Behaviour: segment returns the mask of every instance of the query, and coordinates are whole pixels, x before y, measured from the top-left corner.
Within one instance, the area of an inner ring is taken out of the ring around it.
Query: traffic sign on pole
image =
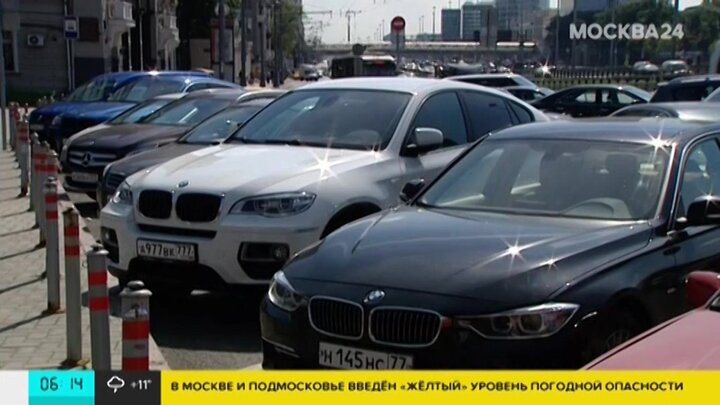
[[[74,40],[78,39],[79,35],[79,25],[78,18],[74,16],[66,16],[64,26],[64,34],[66,39],[70,40]]]
[[[400,32],[404,31],[406,26],[406,22],[404,18],[400,16],[397,16],[391,20],[391,28],[393,32]]]

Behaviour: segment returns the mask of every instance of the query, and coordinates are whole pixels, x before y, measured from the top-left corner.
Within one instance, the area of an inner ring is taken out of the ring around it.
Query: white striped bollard
[[[79,234],[80,234],[78,213],[73,208],[68,208],[63,213],[64,241],[65,275],[66,331],[66,346],[67,354],[66,363],[69,365],[77,365],[80,361],[82,357],[82,333],[81,314],[82,306],[81,293],[80,246]]]
[[[29,126],[28,122],[23,120],[18,122],[17,129],[17,135],[19,152],[18,159],[18,164],[20,168],[20,178],[21,182],[20,187],[20,197],[24,197],[28,195],[29,175],[30,177],[29,170]]]
[[[144,284],[140,281],[131,281],[121,293],[121,303],[123,323],[122,326],[122,371],[145,371],[149,370],[149,336],[150,326],[149,301],[152,294],[150,291],[144,288]]]
[[[47,308],[46,313],[58,313],[60,310],[60,274],[59,251],[58,207],[58,201],[56,179],[53,177],[48,177],[44,186],[45,217],[46,229],[46,266],[47,288]]]
[[[41,179],[45,184],[48,178],[53,178],[57,181],[58,177],[58,173],[56,159],[55,155],[45,142],[42,145],[44,160],[40,166],[41,170]],[[48,236],[48,225],[46,216],[40,215],[40,219],[39,246],[45,246]],[[42,204],[39,208],[45,211],[45,199],[40,199]]]
[[[111,358],[109,324],[109,302],[107,282],[107,271],[106,264],[108,252],[98,245],[94,245],[91,251],[87,253],[88,285],[88,304],[90,312],[91,336],[91,360],[93,370],[102,370],[107,371],[111,369]]]
[[[29,205],[29,211],[34,211],[37,204],[36,199],[37,197],[36,184],[39,180],[38,178],[39,174],[37,170],[37,165],[38,144],[38,135],[31,131],[29,143],[30,151],[30,187],[29,194],[30,192]],[[35,225],[37,227],[37,217]]]
[[[16,103],[11,103],[8,114],[9,127],[10,131],[9,138],[9,147],[14,148],[16,136],[17,136],[16,130],[17,130],[16,126],[16,122],[19,116],[19,109]]]

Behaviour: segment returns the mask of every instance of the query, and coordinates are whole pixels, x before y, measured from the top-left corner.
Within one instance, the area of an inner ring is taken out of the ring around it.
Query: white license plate
[[[411,369],[413,366],[413,356],[381,352],[360,349],[321,342],[319,346],[319,365],[341,369],[373,370],[396,369]]]
[[[43,131],[45,128],[43,124],[31,124],[30,126],[30,130],[35,131]]]
[[[174,243],[139,239],[137,242],[137,252],[138,256],[159,259],[182,261],[196,261],[196,248],[194,244]]]
[[[99,178],[98,174],[93,173],[77,172],[73,172],[71,175],[71,179],[76,182],[83,183],[97,183]]]

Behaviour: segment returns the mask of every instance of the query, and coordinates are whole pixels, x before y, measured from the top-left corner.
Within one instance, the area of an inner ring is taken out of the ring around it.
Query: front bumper
[[[263,270],[244,268],[240,265],[239,252],[241,245],[249,243],[270,243],[287,245],[290,256],[319,239],[322,229],[308,223],[309,218],[300,215],[279,220],[243,215],[223,215],[218,223],[211,226],[207,224],[195,224],[182,228],[146,223],[139,224],[135,219],[133,207],[111,203],[103,208],[100,218],[103,229],[114,234],[115,240],[102,239],[105,246],[111,253],[108,264],[111,271],[116,277],[129,277],[150,282],[182,284],[197,289],[215,289],[232,285],[258,285],[267,284],[277,269]],[[137,239],[176,243],[188,243],[196,246],[196,263],[150,259],[137,256]]]
[[[261,304],[260,319],[263,344],[263,369],[312,369],[327,368],[319,364],[319,346],[321,342],[378,352],[413,356],[413,369],[523,369],[527,370],[554,369],[576,369],[582,366],[580,354],[586,332],[582,326],[578,327],[569,324],[562,330],[549,338],[521,340],[497,340],[485,338],[454,323],[442,330],[438,339],[428,347],[412,348],[375,343],[369,339],[367,329],[360,340],[349,340],[328,336],[317,331],[311,326],[306,305],[291,313],[272,304],[266,296]],[[422,294],[422,305],[433,305],[453,299]],[[330,287],[319,287],[324,291],[328,291]]]

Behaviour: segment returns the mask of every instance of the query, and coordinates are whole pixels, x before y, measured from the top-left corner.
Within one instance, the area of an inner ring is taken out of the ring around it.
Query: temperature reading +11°
[[[152,382],[152,380],[148,379],[144,380],[141,380],[135,381],[131,383],[131,387],[134,389],[143,390],[148,390],[150,385]]]

